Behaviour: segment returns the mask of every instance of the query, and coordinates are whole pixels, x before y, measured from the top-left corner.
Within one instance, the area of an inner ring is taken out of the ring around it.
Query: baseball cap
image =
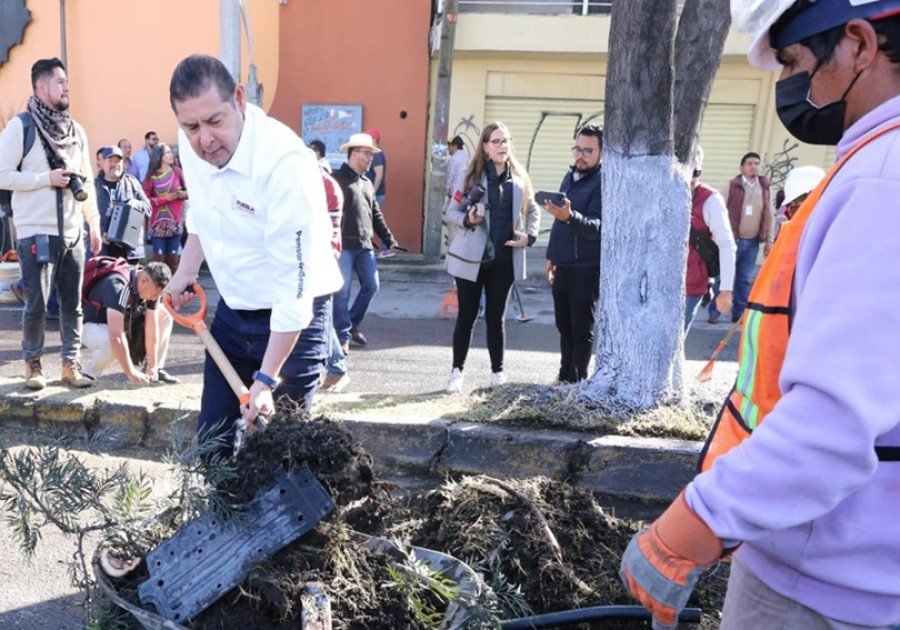
[[[101,149],[101,158],[106,159],[115,156],[120,158],[124,158],[122,151],[117,146],[111,145],[113,146],[106,146]]]

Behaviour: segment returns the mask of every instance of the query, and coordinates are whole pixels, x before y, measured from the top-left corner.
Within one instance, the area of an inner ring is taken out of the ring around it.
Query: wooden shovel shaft
[[[249,402],[249,391],[232,365],[208,329],[197,330],[197,334],[212,358],[224,376],[237,397],[242,404]]]
[[[736,331],[740,329],[743,319],[743,315],[738,321],[734,323],[720,343],[717,346],[710,359],[698,375],[697,382],[708,382],[711,378],[714,365],[717,358],[721,351],[725,348]]]

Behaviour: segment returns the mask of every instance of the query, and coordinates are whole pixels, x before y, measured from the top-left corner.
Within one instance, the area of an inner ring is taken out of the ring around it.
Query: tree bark
[[[613,3],[609,47],[609,68],[607,77],[604,152],[613,151],[626,156],[653,155],[664,155],[672,152],[673,61],[676,0],[625,0]]]
[[[684,288],[690,208],[690,191],[685,164],[689,157],[722,50],[728,22],[717,13],[721,8],[728,12],[728,0],[688,0],[676,37],[676,0],[629,0],[613,4],[606,100],[607,106],[603,164],[603,227],[596,372],[581,390],[582,397],[621,409],[641,410],[682,399]]]
[[[720,64],[731,19],[728,0],[687,0],[684,5],[678,25],[675,43],[675,60],[674,141],[675,155],[680,163],[687,164],[697,140],[714,78]]]

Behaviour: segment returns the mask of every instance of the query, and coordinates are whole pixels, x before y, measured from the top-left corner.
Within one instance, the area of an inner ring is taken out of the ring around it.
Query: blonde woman
[[[459,308],[453,339],[453,363],[447,391],[460,391],[464,366],[467,356],[482,294],[485,298],[485,318],[492,375],[490,386],[502,385],[506,380],[504,373],[505,317],[508,299],[514,280],[525,278],[525,247],[532,245],[538,235],[539,213],[528,174],[514,156],[512,139],[506,126],[501,122],[494,122],[485,127],[465,178],[462,199],[452,198],[447,210],[447,222],[458,229],[447,251],[446,263],[448,272],[456,278]],[[467,203],[479,186],[485,190],[478,203]]]

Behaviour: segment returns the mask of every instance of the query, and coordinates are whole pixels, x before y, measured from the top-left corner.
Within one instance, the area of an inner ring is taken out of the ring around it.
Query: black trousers
[[[587,372],[594,344],[595,309],[599,293],[599,267],[558,267],[555,272],[552,288],[554,303],[556,325],[560,335],[561,363],[558,377],[560,381],[573,383],[588,378]]]
[[[514,278],[513,264],[511,260],[497,263],[489,267],[482,266],[475,282],[456,277],[458,300],[458,315],[453,337],[453,368],[463,369],[471,342],[481,296],[483,291],[485,296],[485,320],[487,328],[487,342],[492,372],[503,372],[505,337],[505,320],[507,304]]]

